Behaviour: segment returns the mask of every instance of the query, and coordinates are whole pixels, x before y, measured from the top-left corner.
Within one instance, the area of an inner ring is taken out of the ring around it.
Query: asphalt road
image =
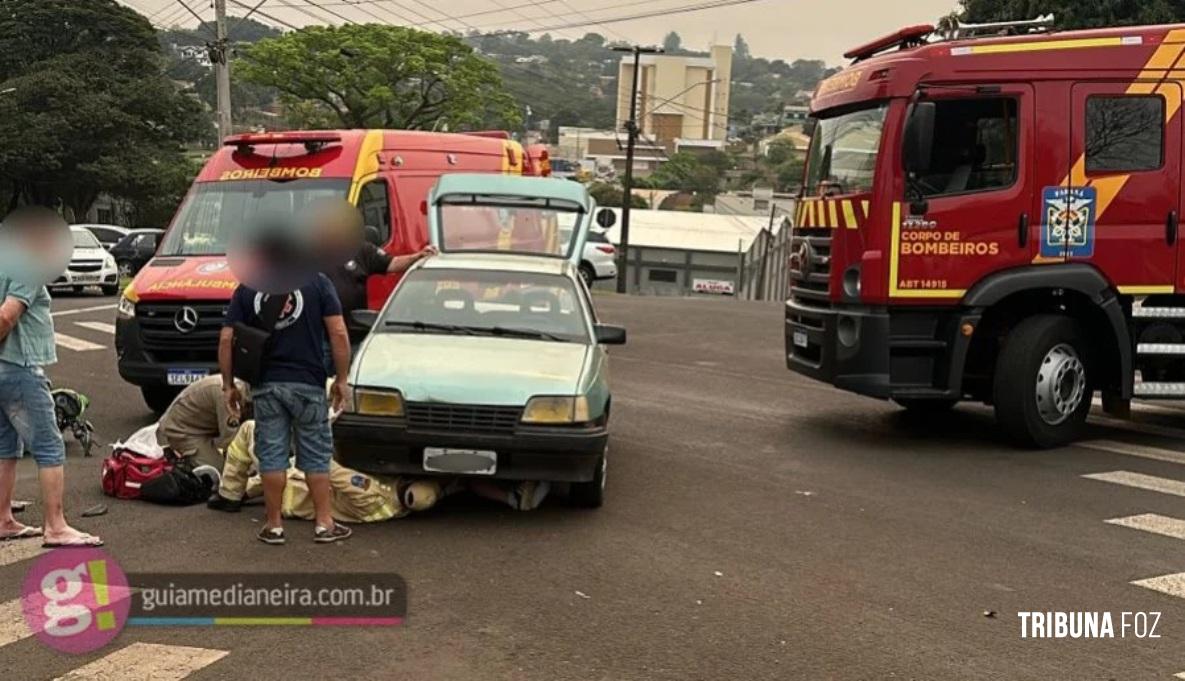
[[[1172,406],[1142,406],[1129,424],[1094,417],[1089,443],[1048,452],[1017,451],[1002,441],[985,407],[970,405],[929,421],[913,421],[889,404],[845,394],[790,374],[784,367],[780,305],[730,301],[607,297],[597,298],[603,319],[629,327],[630,345],[612,351],[615,403],[607,505],[599,511],[576,511],[555,498],[535,513],[520,513],[472,498],[451,498],[431,512],[357,530],[343,545],[317,546],[303,539],[308,523],[291,523],[287,547],[267,547],[253,540],[261,510],[228,515],[195,508],[171,509],[105,499],[98,486],[99,458],[83,459],[72,443],[67,470],[71,512],[105,501],[111,512],[77,524],[106,537],[108,549],[128,571],[396,571],[411,585],[409,619],[398,629],[229,628],[127,628],[109,648],[81,657],[54,654],[33,638],[5,639],[0,615],[0,665],[6,678],[54,678],[91,663],[71,678],[142,678],[177,645],[206,651],[152,678],[358,679],[1170,679],[1185,669],[1185,588],[1168,595],[1132,582],[1185,572],[1183,541],[1139,527],[1179,532],[1180,525],[1147,514],[1184,519],[1185,442],[1185,413]],[[86,343],[62,348],[52,379],[93,397],[92,418],[105,441],[124,436],[152,420],[135,390],[116,376],[109,325],[114,315],[112,299],[74,297],[56,301],[58,331]],[[1119,622],[1122,611],[1161,612],[1157,639],[1066,640],[1020,639],[1020,611],[1107,611]],[[0,545],[0,602],[12,602],[35,551]],[[17,496],[35,497],[34,467],[23,461]],[[1132,517],[1128,527],[1104,521]]]

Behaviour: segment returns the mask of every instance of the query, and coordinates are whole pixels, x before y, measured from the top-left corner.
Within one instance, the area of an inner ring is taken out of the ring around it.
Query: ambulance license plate
[[[423,467],[425,471],[442,473],[488,475],[495,475],[497,463],[497,453],[493,451],[481,450],[425,447],[424,451]]]
[[[203,369],[170,369],[167,374],[167,383],[171,386],[187,386],[197,382],[209,375],[207,371]]]
[[[795,346],[806,348],[809,344],[808,336],[805,331],[793,331],[793,342]]]

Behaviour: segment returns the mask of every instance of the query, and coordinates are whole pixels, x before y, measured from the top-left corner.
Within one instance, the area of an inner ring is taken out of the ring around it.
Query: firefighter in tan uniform
[[[234,437],[240,425],[233,420],[226,408],[222,394],[221,377],[214,375],[202,379],[186,387],[172,403],[161,418],[157,434],[159,445],[168,447],[180,456],[186,457],[196,465],[211,465],[220,470],[223,465],[223,451]],[[236,381],[241,393],[248,399],[248,386],[240,381]]]

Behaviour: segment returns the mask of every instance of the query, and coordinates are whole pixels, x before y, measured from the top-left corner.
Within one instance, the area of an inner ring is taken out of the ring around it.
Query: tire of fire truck
[[[1083,430],[1092,399],[1091,380],[1087,372],[1089,344],[1081,326],[1072,318],[1054,314],[1039,314],[1024,319],[1007,334],[997,359],[993,385],[993,398],[997,422],[1008,437],[1024,447],[1050,448],[1066,444],[1078,438]]]
[[[144,402],[155,414],[160,415],[165,412],[179,393],[176,388],[165,386],[141,386],[141,391]]]
[[[926,414],[932,414],[941,413],[949,410],[957,404],[958,400],[954,399],[930,399],[908,398],[893,398],[894,402],[903,408],[909,413]]]

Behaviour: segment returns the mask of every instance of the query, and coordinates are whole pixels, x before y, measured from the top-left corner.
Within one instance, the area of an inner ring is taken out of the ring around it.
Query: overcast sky
[[[931,22],[955,8],[957,0],[758,0],[752,3],[695,12],[549,31],[553,36],[575,38],[593,30],[613,40],[627,39],[640,43],[659,43],[668,30],[679,31],[687,48],[706,48],[713,40],[730,44],[737,33],[744,34],[754,54],[772,59],[821,58],[833,65],[843,64],[841,53],[854,46],[907,25]],[[540,28],[608,18],[622,17],[696,5],[709,0],[535,0],[289,0],[265,0],[260,11],[297,26],[313,23],[343,23],[333,12],[358,22],[376,22],[376,17],[391,23],[426,24],[427,20],[478,14],[453,21],[443,20],[443,25],[454,30],[478,29],[483,31]],[[119,0],[154,18],[155,23],[193,25],[197,21],[175,0]],[[185,0],[188,5],[205,18],[213,16],[209,0]],[[227,0],[231,15],[246,11],[233,0]],[[441,31],[441,23],[430,23],[425,27]],[[253,7],[259,0],[237,0]]]

